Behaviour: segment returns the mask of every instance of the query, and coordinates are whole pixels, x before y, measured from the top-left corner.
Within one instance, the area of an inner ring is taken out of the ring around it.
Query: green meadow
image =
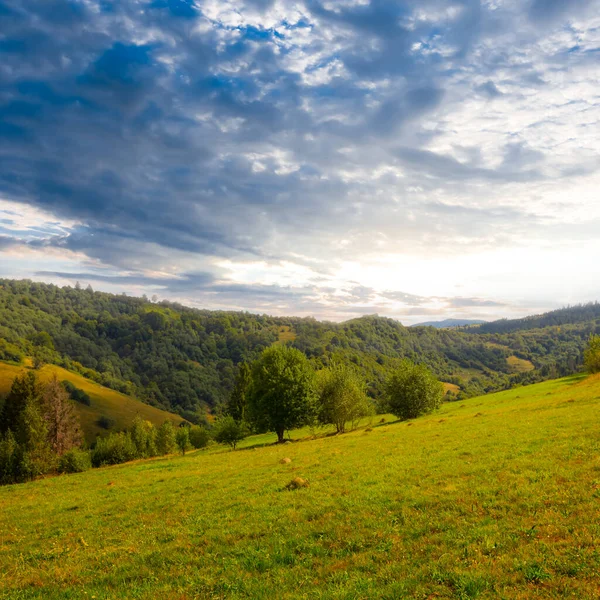
[[[600,377],[578,376],[445,405],[435,414],[409,422],[374,419],[351,433],[335,436],[325,429],[292,432],[290,444],[273,445],[274,434],[248,438],[236,452],[216,446],[182,456],[153,459],[0,488],[0,598],[78,599],[307,598],[357,599],[596,598],[600,596]],[[287,485],[295,476],[307,480],[309,487],[289,491]]]

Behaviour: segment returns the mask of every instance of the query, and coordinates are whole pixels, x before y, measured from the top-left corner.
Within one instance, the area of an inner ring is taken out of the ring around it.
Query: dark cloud
[[[175,294],[202,293],[271,302],[296,296],[297,289],[280,286],[240,286],[216,270],[207,280],[210,260],[294,261],[326,279],[333,259],[357,259],[382,247],[389,252],[429,247],[438,252],[484,238],[498,241],[525,220],[532,226],[541,224],[533,210],[507,207],[503,200],[480,199],[480,188],[489,184],[500,199],[506,188],[586,175],[598,167],[593,162],[560,164],[551,149],[522,140],[519,132],[489,132],[489,148],[470,143],[435,144],[444,135],[460,136],[451,114],[470,101],[485,105],[490,113],[528,88],[545,88],[555,72],[564,72],[595,57],[588,49],[567,50],[559,44],[547,52],[547,64],[531,57],[530,45],[565,27],[570,19],[593,12],[595,1],[508,3],[493,7],[478,0],[377,0],[339,3],[250,0],[232,3],[184,0],[144,0],[128,2],[48,0],[0,1],[0,192],[2,199],[41,209],[74,225],[23,232],[7,222],[0,236],[23,240],[31,246],[78,254],[125,273],[162,268],[180,275],[163,281],[127,275],[97,280],[116,285],[164,285]],[[374,304],[383,296],[359,284],[342,287],[339,302]],[[426,305],[427,299],[400,292],[385,293],[384,301]],[[303,289],[298,306],[319,305],[323,287]],[[199,274],[188,274],[195,259]]]

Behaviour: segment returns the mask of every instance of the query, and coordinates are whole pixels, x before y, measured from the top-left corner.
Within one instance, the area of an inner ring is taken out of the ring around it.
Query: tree
[[[600,335],[591,335],[589,341],[588,346],[584,353],[584,358],[586,369],[591,373],[596,373],[600,372]]]
[[[66,451],[80,446],[82,441],[82,434],[79,419],[73,402],[62,384],[55,375],[44,388],[41,400],[41,404],[43,415],[48,427],[47,438],[53,450],[58,456],[62,456]]]
[[[175,429],[170,421],[166,421],[158,428],[157,435],[157,441],[156,439],[157,450],[160,455],[164,455],[174,453],[177,447],[175,432]]]
[[[305,355],[297,349],[285,346],[273,346],[264,350],[261,356],[254,364],[252,370],[252,382],[247,394],[249,416],[259,429],[277,432],[278,442],[284,442],[284,431],[306,425],[314,421],[316,397],[315,376],[314,371]]]
[[[35,373],[31,371],[28,371],[22,375],[15,378],[12,385],[9,393],[5,400],[0,417],[0,433],[5,433],[10,429],[15,433],[20,414],[25,408],[27,401],[31,399],[39,400],[42,390]]]
[[[398,369],[391,374],[386,383],[386,396],[388,408],[393,414],[402,419],[411,419],[430,412],[439,407],[443,397],[443,385],[439,382],[425,365],[416,365],[407,359],[403,359]]]
[[[32,397],[27,400],[25,407],[19,414],[15,434],[15,439],[18,445],[15,468],[17,481],[25,481],[46,473],[52,470],[55,465],[56,457],[48,440],[48,425],[43,415],[39,398]]]
[[[247,395],[251,382],[251,367],[245,362],[239,365],[238,373],[235,380],[235,384],[230,397],[227,407],[227,413],[237,421],[244,422],[247,404]]]
[[[130,433],[131,438],[136,448],[136,451],[139,458],[144,458],[156,456],[157,452],[156,442],[157,434],[155,427],[151,422],[144,420],[140,417],[136,416],[131,426]]]
[[[318,372],[318,383],[320,402],[319,421],[324,424],[334,424],[338,433],[343,433],[348,422],[355,422],[362,417],[372,413],[372,407],[366,395],[365,385],[351,368],[341,363],[337,363],[328,368]]]
[[[227,444],[233,449],[235,450],[238,443],[248,436],[249,432],[247,425],[243,422],[235,420],[232,416],[228,415],[218,420],[215,426],[214,439],[219,443]]]
[[[182,426],[177,429],[176,436],[176,442],[177,446],[182,454],[185,455],[186,450],[190,449],[189,431],[189,427],[185,426]]]

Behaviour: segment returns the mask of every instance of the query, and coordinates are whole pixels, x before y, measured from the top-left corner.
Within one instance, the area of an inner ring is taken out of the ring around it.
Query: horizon
[[[195,308],[303,317],[339,322],[374,313],[408,325],[450,319],[496,320],[525,317],[600,299],[600,204],[596,198],[600,182],[599,100],[600,0],[480,0],[369,1],[185,0],[111,2],[106,0],[34,0],[28,3],[0,1],[0,88],[0,276],[71,285],[78,281],[98,291],[159,298]]]

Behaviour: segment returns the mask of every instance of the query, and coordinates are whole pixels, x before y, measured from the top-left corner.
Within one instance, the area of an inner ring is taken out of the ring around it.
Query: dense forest
[[[218,409],[228,400],[240,362],[254,361],[265,348],[277,343],[288,343],[305,353],[315,367],[327,366],[333,358],[355,365],[368,383],[368,393],[374,400],[381,396],[383,382],[390,371],[403,358],[428,365],[441,380],[454,385],[459,398],[571,373],[581,368],[583,349],[591,333],[600,333],[600,304],[580,306],[518,321],[502,321],[463,329],[407,328],[395,320],[371,315],[341,323],[320,322],[310,318],[283,318],[239,312],[218,312],[194,309],[164,301],[157,303],[147,299],[103,293],[87,289],[63,287],[29,281],[0,280],[0,360],[18,362],[30,357],[35,365],[53,362],[105,385],[135,396],[147,403],[178,413],[195,422],[208,410]]]

